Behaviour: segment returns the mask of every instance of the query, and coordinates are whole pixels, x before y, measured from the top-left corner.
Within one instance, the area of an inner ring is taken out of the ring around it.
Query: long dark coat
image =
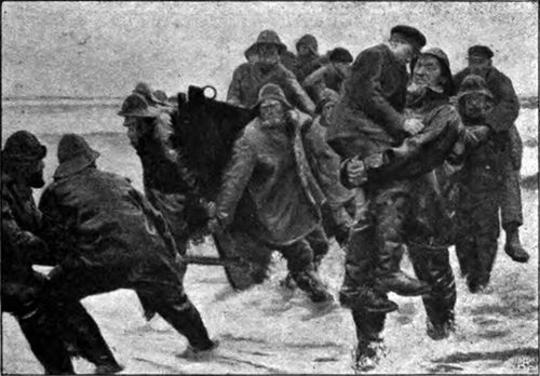
[[[491,67],[486,75],[485,80],[488,88],[494,96],[495,101],[495,105],[493,109],[488,115],[486,119],[486,123],[495,133],[495,140],[500,150],[504,150],[504,154],[501,158],[510,158],[515,171],[521,168],[522,155],[523,151],[522,140],[516,127],[515,122],[519,114],[520,104],[510,79],[496,68]],[[454,82],[457,88],[467,75],[471,74],[470,69],[466,68],[454,76]]]
[[[328,142],[342,157],[349,158],[356,155],[364,157],[400,143],[407,136],[403,130],[404,117],[403,112],[406,102],[406,91],[408,76],[405,65],[396,60],[389,48],[382,44],[363,50],[357,57],[352,66],[350,76],[344,81],[344,93],[334,109],[334,119],[328,131]]]
[[[175,243],[163,218],[138,191],[133,188],[128,179],[89,167],[77,173],[56,180],[45,189],[40,201],[39,208],[49,223],[45,233],[49,241],[63,256],[63,264],[73,264],[88,270],[95,268],[101,271],[108,270],[119,278],[128,282],[151,279],[152,271],[166,269],[177,272],[177,252]]]

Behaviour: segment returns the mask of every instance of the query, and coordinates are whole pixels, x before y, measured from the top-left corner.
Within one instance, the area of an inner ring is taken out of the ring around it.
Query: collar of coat
[[[32,196],[32,188],[26,185],[21,184],[14,178],[6,172],[2,172],[2,186],[8,189],[14,194],[21,198],[27,198]]]

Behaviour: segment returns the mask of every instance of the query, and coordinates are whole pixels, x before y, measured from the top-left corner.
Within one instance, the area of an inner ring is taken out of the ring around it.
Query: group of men
[[[346,252],[345,275],[339,298],[341,305],[351,311],[358,336],[354,364],[359,372],[374,368],[380,356],[385,316],[399,307],[388,298],[388,291],[407,296],[422,296],[427,315],[427,334],[434,340],[445,338],[454,330],[455,283],[447,249],[454,244],[470,292],[481,292],[487,287],[497,248],[500,209],[506,237],[505,252],[516,262],[526,262],[529,256],[519,242],[518,228],[522,223],[519,177],[521,140],[514,124],[520,107],[510,79],[492,66],[493,51],[483,45],[469,48],[469,67],[453,76],[447,55],[439,48],[423,49],[427,38],[414,27],[399,25],[391,30],[389,42],[365,49],[355,59],[341,46],[320,57],[316,38],[308,34],[296,43],[298,55],[291,54],[274,31],[265,29],[245,52],[247,62],[235,69],[226,100],[233,105],[253,109],[258,115],[239,133],[215,203],[201,202],[196,179],[174,141],[174,110],[162,94],[141,83],[124,102],[120,112],[130,140],[142,160],[145,197],[123,177],[96,169],[98,155],[80,135],[63,135],[58,147],[58,168],[36,207],[31,189],[43,187],[43,160],[47,150],[30,132],[18,131],[7,138],[2,154],[2,308],[16,317],[34,353],[48,373],[73,373],[70,357],[81,356],[96,364],[96,373],[112,373],[121,370],[95,323],[79,301],[87,296],[127,287],[136,291],[148,319],[157,313],[188,339],[193,355],[213,350],[218,342],[210,339],[199,313],[183,291],[184,259],[190,232],[184,209],[197,204],[208,216],[208,233],[232,236],[241,256],[252,264],[253,281],[264,281],[271,253],[277,249],[286,258],[289,274],[284,284],[300,288],[317,304],[334,301],[319,274],[319,266],[328,249],[328,237],[333,235]],[[407,248],[417,279],[400,270],[400,261]],[[47,277],[31,269],[33,264],[52,265],[52,271]]]

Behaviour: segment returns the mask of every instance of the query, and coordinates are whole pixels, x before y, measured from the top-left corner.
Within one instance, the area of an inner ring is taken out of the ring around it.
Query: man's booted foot
[[[212,355],[215,350],[219,347],[219,340],[212,340],[211,345],[207,347],[203,348],[197,348],[189,345],[182,355],[182,357],[186,358],[195,359],[203,359],[208,357]]]
[[[367,345],[358,345],[354,353],[354,361],[353,368],[356,373],[362,373],[370,371],[374,369],[378,365],[380,361],[386,354],[386,349],[381,340],[376,342],[372,342]]]
[[[383,291],[391,291],[402,296],[417,296],[426,295],[431,292],[431,288],[427,283],[411,277],[400,270],[399,271],[379,276],[376,280],[376,285],[377,289],[381,289]]]
[[[506,237],[505,252],[516,262],[522,263],[526,263],[530,257],[528,253],[524,249],[521,244],[519,237],[519,232],[518,228],[512,228],[506,230]]]
[[[362,308],[369,312],[378,313],[389,313],[398,310],[398,305],[387,298],[386,294],[374,290],[370,288],[363,288],[353,291],[346,291],[344,290],[340,291],[340,303],[343,307],[351,309],[357,309]]]
[[[444,339],[449,337],[451,333],[455,332],[455,324],[453,320],[449,320],[443,323],[433,324],[428,318],[425,325],[427,326],[426,333],[431,339],[436,341]]]
[[[314,270],[307,270],[302,272],[292,273],[293,278],[299,288],[306,292],[312,301],[316,303],[326,302],[330,302],[335,301],[333,297],[328,291],[326,287],[322,282]]]
[[[115,362],[113,363],[109,363],[97,365],[95,369],[94,374],[102,375],[107,374],[114,374],[120,372],[125,368],[121,365]]]

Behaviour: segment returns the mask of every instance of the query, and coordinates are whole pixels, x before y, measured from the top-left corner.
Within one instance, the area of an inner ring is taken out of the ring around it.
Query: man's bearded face
[[[297,50],[297,52],[299,56],[307,56],[311,54],[311,51],[307,45],[303,44],[299,44]]]
[[[463,100],[463,108],[464,114],[467,118],[472,119],[483,119],[488,113],[492,107],[485,95],[479,93],[475,93],[466,96]]]
[[[335,102],[331,101],[330,101],[323,106],[322,111],[322,116],[324,120],[323,124],[327,126],[329,125],[331,120],[332,112],[335,106]]]
[[[140,141],[149,131],[151,127],[147,126],[147,119],[130,116],[127,116],[123,124],[127,129],[127,135],[129,139],[131,144],[135,147],[139,145]]]
[[[279,100],[273,99],[267,99],[262,102],[260,106],[260,116],[262,120],[264,125],[274,126],[279,124],[283,121],[284,117],[284,109],[283,105]]]
[[[419,87],[425,88],[428,87],[437,91],[443,87],[441,87],[442,81],[442,71],[441,66],[437,58],[433,56],[428,55],[424,55],[419,58],[414,67],[413,76],[413,83]]]
[[[28,185],[33,188],[42,188],[45,184],[43,173],[44,169],[44,164],[43,160],[38,160],[40,161],[34,162],[28,166],[27,174],[26,179]]]
[[[468,58],[468,66],[472,74],[476,74],[485,79],[488,72],[491,66],[491,60],[482,56],[477,56],[473,55]]]
[[[274,45],[260,45],[257,50],[258,59],[257,64],[267,68],[273,66],[279,62],[279,56],[278,47]]]

